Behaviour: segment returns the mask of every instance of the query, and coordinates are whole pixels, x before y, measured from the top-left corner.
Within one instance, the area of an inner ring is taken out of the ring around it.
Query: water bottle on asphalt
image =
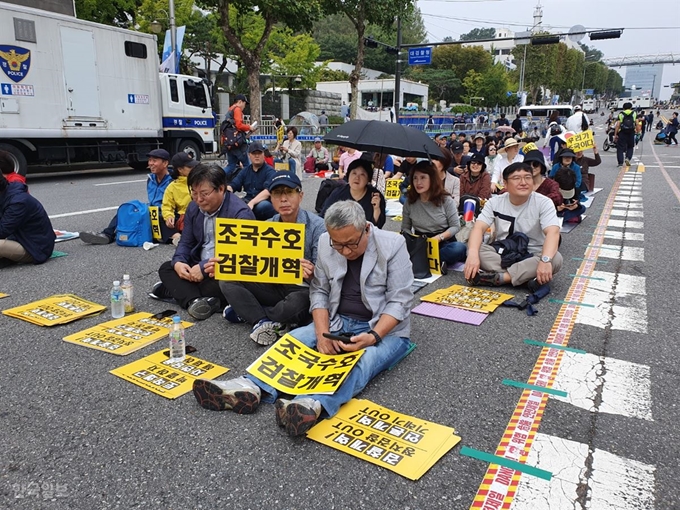
[[[123,318],[125,314],[125,310],[124,295],[123,291],[120,285],[120,281],[117,280],[113,282],[113,287],[110,294],[111,302],[111,316],[115,319]]]
[[[133,285],[130,278],[129,274],[123,274],[123,282],[121,286],[124,294],[124,309],[126,314],[134,312],[133,295]]]
[[[169,335],[170,361],[177,362],[182,362],[185,358],[185,350],[186,346],[185,341],[185,335],[184,328],[181,322],[180,316],[176,315],[173,318],[173,324]]]

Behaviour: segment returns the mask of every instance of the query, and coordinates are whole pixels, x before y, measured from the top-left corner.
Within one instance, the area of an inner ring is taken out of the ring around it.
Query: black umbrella
[[[400,156],[408,156],[424,158],[441,158],[441,149],[426,133],[413,128],[394,123],[379,121],[354,120],[335,128],[324,136],[324,141],[328,143],[356,149],[362,151],[367,151]]]

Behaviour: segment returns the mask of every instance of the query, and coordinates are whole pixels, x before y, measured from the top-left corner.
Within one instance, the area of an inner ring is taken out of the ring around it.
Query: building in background
[[[627,97],[634,97],[639,96],[644,97],[659,98],[662,85],[663,65],[661,64],[652,65],[630,66],[626,68],[624,83],[625,93]]]

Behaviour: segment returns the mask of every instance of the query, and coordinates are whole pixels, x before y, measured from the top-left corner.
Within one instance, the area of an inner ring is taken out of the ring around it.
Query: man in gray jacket
[[[351,352],[365,349],[364,354],[334,394],[315,394],[298,396],[291,400],[278,398],[278,391],[251,375],[223,382],[199,379],[194,384],[194,394],[201,406],[213,410],[231,409],[240,414],[253,413],[261,400],[275,404],[277,424],[292,436],[303,435],[314,425],[323,411],[329,416],[335,415],[343,404],[362,391],[371,379],[403,358],[409,350],[410,322],[409,317],[413,295],[411,289],[413,278],[411,263],[403,237],[378,229],[367,221],[362,207],[354,201],[341,201],[330,207],[325,216],[326,232],[319,239],[318,256],[310,289],[312,324],[292,331],[291,335],[304,344],[324,354]],[[324,337],[329,333],[350,335],[348,343]]]

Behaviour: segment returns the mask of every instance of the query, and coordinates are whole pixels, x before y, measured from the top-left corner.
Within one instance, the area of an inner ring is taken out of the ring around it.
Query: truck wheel
[[[10,157],[14,163],[14,171],[22,176],[26,176],[27,170],[27,160],[25,156],[22,151],[13,145],[0,143],[0,151],[4,151],[9,153]]]
[[[178,142],[177,148],[177,152],[184,152],[191,156],[194,160],[199,161],[201,160],[201,154],[200,149],[198,145],[195,141],[188,139],[183,139]]]

